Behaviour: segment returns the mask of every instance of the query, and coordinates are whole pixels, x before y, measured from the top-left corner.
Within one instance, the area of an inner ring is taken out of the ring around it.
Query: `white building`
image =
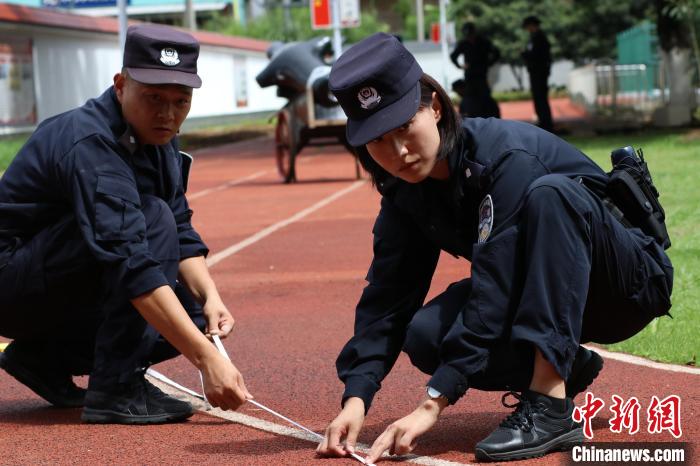
[[[121,69],[121,54],[118,42],[118,21],[111,18],[97,18],[0,3],[0,134],[30,129],[46,118],[81,105],[90,98],[100,95],[112,83],[113,75]],[[190,119],[262,112],[274,112],[285,104],[285,100],[277,97],[275,88],[260,89],[254,78],[269,62],[265,52],[269,44],[263,41],[203,32],[192,33],[201,43],[198,72],[204,83],[195,93]]]

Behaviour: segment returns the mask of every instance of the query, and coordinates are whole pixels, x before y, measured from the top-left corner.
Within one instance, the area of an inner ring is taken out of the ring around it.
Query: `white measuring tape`
[[[208,405],[208,401],[205,396],[194,391],[175,382],[164,375],[150,368],[146,372],[158,380],[206,402]],[[250,403],[291,424],[305,431],[322,441],[325,437],[271,409],[254,400],[246,400]],[[224,357],[230,361],[229,357],[218,335],[212,335],[213,342],[218,350]],[[375,464],[367,463],[365,459],[354,453],[349,453],[353,458],[365,465],[370,466],[375,466]],[[200,380],[202,383],[202,391],[204,393],[202,375],[200,371]]]

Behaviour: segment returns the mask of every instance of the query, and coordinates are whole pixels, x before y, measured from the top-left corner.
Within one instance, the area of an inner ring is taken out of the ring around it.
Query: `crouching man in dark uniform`
[[[238,370],[221,356],[202,332],[227,336],[234,322],[210,276],[204,258],[209,251],[190,223],[192,213],[185,197],[188,159],[178,151],[176,135],[189,111],[193,89],[202,86],[196,68],[200,44],[190,35],[164,26],[140,25],[128,29],[122,72],[115,75],[113,87],[81,107],[44,121],[17,155],[0,182],[0,335],[15,339],[0,356],[0,367],[56,407],[84,407],[82,419],[88,422],[136,424],[178,421],[192,416],[192,407],[159,391],[144,378],[144,367],[183,354],[202,372],[206,395],[211,403],[224,409],[235,409],[251,397]],[[71,375],[90,374],[87,392],[74,384]]]

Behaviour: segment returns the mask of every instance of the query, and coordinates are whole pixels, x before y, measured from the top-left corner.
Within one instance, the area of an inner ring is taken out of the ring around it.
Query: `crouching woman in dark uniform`
[[[587,186],[604,185],[607,175],[585,155],[561,139],[530,124],[492,119],[458,119],[444,90],[420,69],[414,58],[393,37],[377,33],[344,52],[331,71],[330,86],[347,115],[347,135],[383,197],[374,228],[374,256],[356,312],[355,332],[338,357],[337,370],[345,386],[342,411],[330,424],[318,451],[321,455],[344,456],[352,452],[371,400],[403,349],[420,370],[431,375],[425,400],[410,414],[390,425],[375,441],[367,460],[374,463],[385,451],[401,455],[413,450],[417,438],[433,426],[442,410],[462,397],[469,387],[484,390],[509,390],[518,401],[516,408],[487,438],[475,445],[476,457],[487,461],[525,458],[571,447],[583,440],[582,427],[572,420],[573,397],[588,387],[603,366],[599,355],[579,345],[586,342],[612,343],[632,336],[671,307],[672,266],[662,247],[638,228],[627,228],[611,215],[601,199]],[[471,261],[471,277],[455,283],[429,303],[424,303],[441,249]]]

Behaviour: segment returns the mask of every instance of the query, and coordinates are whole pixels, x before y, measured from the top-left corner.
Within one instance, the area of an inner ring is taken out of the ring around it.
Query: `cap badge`
[[[377,92],[377,90],[373,87],[369,86],[361,89],[357,96],[359,101],[362,108],[368,110],[374,107],[379,104],[381,100],[381,96]]]
[[[177,66],[180,62],[177,50],[173,48],[165,48],[161,50],[160,61],[164,64],[168,66]]]

